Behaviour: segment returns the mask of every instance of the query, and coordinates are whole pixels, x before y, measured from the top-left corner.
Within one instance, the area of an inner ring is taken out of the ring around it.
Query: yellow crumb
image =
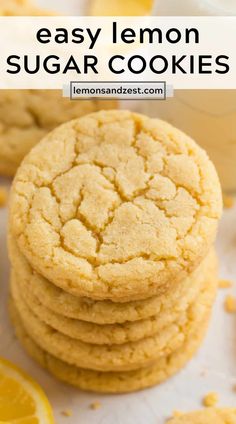
[[[2,187],[0,187],[0,207],[5,206],[5,205],[7,201],[7,192],[6,188]]]
[[[211,407],[215,406],[218,402],[218,394],[215,392],[209,392],[208,394],[204,396],[203,401],[203,405],[206,407]]]
[[[90,408],[94,410],[96,410],[100,408],[101,406],[100,402],[94,402],[90,404]]]
[[[183,413],[183,412],[178,410],[174,410],[172,414],[174,418],[175,417],[178,417],[184,414]]]
[[[231,282],[233,281],[227,280],[222,279],[220,280],[219,281],[218,287],[221,288],[228,288],[232,287],[233,283]]]
[[[225,299],[224,307],[225,307],[226,312],[231,313],[235,313],[236,311],[236,298],[231,295],[228,295]]]
[[[72,415],[72,411],[70,410],[65,410],[61,412],[62,415],[66,417],[71,417]]]
[[[228,208],[232,208],[234,204],[235,201],[233,197],[232,196],[224,195],[223,196],[223,201],[224,207],[228,209]]]

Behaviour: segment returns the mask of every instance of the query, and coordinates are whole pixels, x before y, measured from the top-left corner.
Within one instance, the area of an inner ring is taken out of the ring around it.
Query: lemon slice
[[[4,423],[17,424],[54,424],[52,409],[43,391],[37,383],[35,382],[27,375],[12,364],[4,359],[0,358],[0,424]]]
[[[95,16],[141,16],[150,14],[152,9],[153,4],[153,0],[108,0],[110,1],[104,0],[92,0],[91,5],[90,11],[90,15]]]

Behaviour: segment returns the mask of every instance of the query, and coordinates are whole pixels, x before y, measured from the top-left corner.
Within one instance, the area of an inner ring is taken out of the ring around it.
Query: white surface
[[[81,392],[60,383],[39,368],[24,352],[15,338],[8,317],[7,307],[9,267],[7,258],[6,237],[7,212],[5,208],[0,209],[0,266],[1,278],[0,285],[1,289],[0,296],[0,326],[1,330],[0,355],[6,357],[22,367],[40,383],[49,397],[53,407],[57,424],[80,424],[163,424],[166,418],[171,415],[173,410],[189,410],[201,407],[201,398],[209,391],[218,391],[220,399],[220,405],[229,406],[236,406],[236,395],[232,388],[236,383],[236,315],[225,313],[223,306],[224,298],[229,293],[236,295],[236,286],[229,289],[220,289],[214,309],[209,331],[204,343],[197,356],[177,375],[162,385],[140,392],[128,395],[104,396]],[[218,254],[221,259],[221,276],[236,282],[236,207],[225,212],[220,227],[217,243]],[[99,410],[91,410],[88,405],[95,401],[100,401],[102,406]],[[68,418],[62,417],[61,412],[67,408],[73,411],[72,417]],[[0,183],[9,184],[0,179]]]

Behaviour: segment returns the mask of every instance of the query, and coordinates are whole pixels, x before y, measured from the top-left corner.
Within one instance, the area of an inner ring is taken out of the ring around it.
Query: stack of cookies
[[[12,267],[11,282],[11,315],[17,335],[30,355],[59,379],[83,389],[101,392],[124,392],[141,389],[161,382],[180,369],[192,356],[200,345],[206,330],[217,287],[217,263],[213,245],[222,208],[220,184],[214,167],[203,150],[190,138],[167,123],[130,112],[113,110],[97,112],[62,125],[45,137],[28,155],[21,164],[13,183],[10,201],[9,248]]]

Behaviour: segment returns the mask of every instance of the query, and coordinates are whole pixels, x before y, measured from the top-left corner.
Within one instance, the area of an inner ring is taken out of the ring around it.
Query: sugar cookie
[[[43,139],[30,153],[19,168],[12,187],[10,211],[10,229],[21,250],[35,270],[66,291],[77,296],[87,296],[95,299],[134,300],[160,293],[171,281],[173,285],[185,277],[198,265],[208,252],[214,240],[222,208],[221,189],[215,169],[204,151],[183,133],[164,122],[126,111],[100,111],[60,126]]]
[[[102,371],[123,371],[141,368],[149,365],[164,356],[168,356],[183,345],[186,339],[190,338],[209,318],[216,291],[217,283],[216,281],[209,288],[199,295],[199,299],[187,313],[187,319],[185,323],[178,323],[178,321],[167,326],[158,333],[135,342],[129,342],[117,345],[97,345],[90,343],[85,343],[65,335],[46,324],[37,317],[32,310],[30,310],[19,293],[12,293],[14,299],[14,303],[21,318],[25,329],[35,342],[40,345],[42,349],[70,364],[90,369]]]
[[[116,393],[129,392],[142,389],[161,383],[171,376],[179,371],[191,358],[195,354],[199,347],[205,334],[207,322],[203,326],[199,327],[196,334],[190,340],[186,340],[185,344],[180,349],[169,356],[161,358],[156,364],[148,367],[133,371],[123,372],[100,372],[82,369],[68,364],[60,360],[49,354],[42,349],[33,341],[24,328],[20,318],[15,309],[13,304],[11,304],[11,316],[17,336],[24,347],[30,356],[57,378],[78,388],[89,391],[107,393]]]
[[[84,297],[80,298],[63,291],[35,272],[20,251],[13,237],[9,233],[8,238],[8,244],[11,263],[16,275],[20,275],[19,284],[22,291],[33,294],[37,298],[39,302],[52,311],[69,318],[77,319],[99,324],[110,324],[141,320],[149,318],[159,314],[165,322],[171,318],[169,313],[170,309],[178,314],[186,310],[190,298],[194,297],[197,288],[203,284],[205,279],[211,281],[216,278],[218,267],[218,263],[216,255],[213,248],[197,269],[184,280],[173,286],[170,283],[170,289],[161,296],[155,296],[147,299],[122,303],[113,302],[109,300],[102,301],[97,301]],[[167,315],[170,318],[166,319]]]
[[[22,296],[28,307],[38,318],[51,327],[60,332],[75,339],[81,340],[86,343],[101,344],[120,344],[137,341],[147,337],[153,336],[174,323],[182,327],[187,324],[190,315],[193,317],[195,313],[201,312],[201,305],[212,291],[212,287],[216,288],[217,282],[216,270],[211,266],[198,282],[193,281],[193,285],[186,294],[185,308],[182,309],[184,302],[178,305],[169,303],[169,309],[162,309],[160,312],[146,319],[142,319],[137,321],[102,325],[75,319],[68,318],[44,306],[33,294],[30,289],[21,284],[21,274],[13,271],[11,277],[11,288],[16,297]]]

